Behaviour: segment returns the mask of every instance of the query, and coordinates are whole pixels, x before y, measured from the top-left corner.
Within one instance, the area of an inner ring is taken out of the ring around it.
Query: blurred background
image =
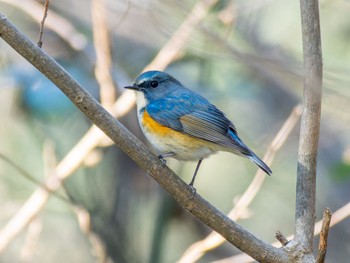
[[[151,69],[164,69],[188,87],[202,94],[226,113],[235,124],[241,137],[261,158],[295,106],[301,102],[302,90],[302,47],[299,2],[286,0],[242,1],[173,1],[167,0],[71,1],[50,1],[43,37],[43,50],[56,59],[78,82],[112,111],[114,102],[124,94],[123,86],[128,85],[150,63],[170,40],[172,44],[164,55],[169,61],[158,59]],[[206,237],[211,230],[176,204],[174,200],[122,152],[108,141],[91,137],[99,142],[88,151],[83,146],[74,156],[82,159],[67,177],[59,191],[51,195],[48,201],[23,230],[9,240],[0,255],[0,262],[177,262],[191,244]],[[57,170],[58,165],[89,130],[92,124],[55,86],[4,42],[0,40],[0,109],[1,113],[0,138],[0,229],[5,229],[15,214],[28,200],[41,183],[47,181]],[[343,0],[320,0],[320,9],[324,70],[324,88],[318,164],[317,199],[317,220],[321,219],[325,206],[335,211],[348,203],[350,198],[350,44],[350,2]],[[257,195],[238,222],[264,241],[273,242],[276,228],[286,235],[294,232],[295,187],[298,141],[300,122],[298,122],[278,152],[272,165],[273,175],[265,180]],[[225,213],[229,212],[237,199],[246,190],[258,168],[247,160],[227,153],[219,153],[204,161],[196,182],[197,192]],[[0,0],[0,11],[36,44],[39,40],[40,24],[44,11],[43,1],[17,0]],[[350,220],[346,218],[330,230],[327,259],[331,262],[343,262],[350,254]],[[223,246],[204,254],[197,262],[210,262],[233,256],[241,252],[225,242]],[[134,107],[122,114],[120,121],[139,138],[147,143],[140,131]],[[170,160],[166,163],[188,183],[193,173],[195,164]],[[122,110],[131,107],[134,99],[130,96],[118,105]],[[69,164],[74,165],[74,158],[70,158]],[[315,248],[319,242],[315,237]]]

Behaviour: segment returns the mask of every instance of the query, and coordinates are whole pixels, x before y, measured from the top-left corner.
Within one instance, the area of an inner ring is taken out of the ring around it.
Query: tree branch
[[[300,0],[302,27],[302,33],[304,57],[304,80],[303,113],[302,112],[298,159],[296,197],[296,213],[295,220],[296,228],[295,241],[301,245],[307,253],[312,253],[313,247],[313,243],[315,216],[316,173],[317,153],[319,135],[321,108],[322,86],[322,58],[320,28],[318,2],[317,0]]]
[[[100,145],[107,136],[99,129],[93,125],[88,131],[56,167],[51,175],[42,184],[34,180],[40,187],[36,189],[33,193],[11,219],[6,224],[0,231],[0,253],[4,250],[9,243],[17,236],[44,207],[52,193],[63,200],[66,200],[55,192],[61,187],[63,181],[71,175],[81,166],[83,162],[93,149]],[[134,97],[132,92],[124,92],[114,105],[112,112],[114,117],[117,118],[122,116],[129,111],[133,104]],[[0,156],[0,157],[7,161],[17,169],[30,180],[33,181],[32,177],[4,156]]]
[[[278,241],[284,246],[288,244],[289,242],[289,240],[278,230],[276,230],[275,236]]]
[[[332,214],[332,219],[330,222],[329,228],[331,228],[342,221],[350,217],[350,202],[349,202],[337,210],[333,213]],[[224,260],[221,262],[225,262],[229,261],[231,263],[238,262],[242,263],[243,262],[253,262],[252,258],[245,254],[239,254],[237,255]],[[323,220],[319,220],[315,225],[314,233],[316,237],[316,235],[320,234],[320,233],[322,229]],[[294,239],[294,235],[290,235],[285,239],[290,240]],[[281,242],[275,242],[271,245],[275,246],[278,246]],[[219,262],[221,261],[216,261]]]
[[[65,41],[69,46],[75,50],[80,51],[84,50],[88,43],[88,39],[74,27],[71,23],[54,11],[50,9],[50,19],[45,21],[45,27],[53,31]],[[42,11],[42,6],[39,2],[35,1],[10,0],[9,0],[0,0],[0,2],[11,5],[19,9],[24,12],[32,18],[36,23],[41,23]]]
[[[162,49],[147,67],[144,68],[144,71],[152,70],[156,69],[160,70],[164,70],[164,65],[168,64],[176,58],[179,54],[179,52],[185,44],[190,36],[194,27],[198,25],[207,14],[210,9],[219,1],[217,0],[203,0],[196,3],[194,7],[178,29],[172,36],[170,40],[164,45]]]
[[[104,132],[128,155],[148,174],[154,178],[160,185],[172,195],[179,204],[198,218],[210,227],[222,235],[231,243],[241,250],[250,255],[258,261],[269,262],[286,262],[288,258],[285,250],[276,248],[260,240],[239,225],[232,221],[198,194],[193,198],[191,189],[175,174],[168,167],[164,167],[157,157],[132,134],[112,116],[87,92],[57,63],[43,51],[38,48],[13,25],[8,20],[4,15],[0,13],[0,36],[15,50],[26,59],[56,85],[90,120]]]
[[[43,43],[42,40],[44,28],[45,21],[47,17],[48,10],[49,4],[49,0],[46,0],[44,6],[44,12],[43,17],[41,23],[39,37],[38,45],[41,49]]]
[[[271,166],[277,152],[282,146],[299,120],[301,113],[301,105],[297,104],[292,110],[290,114],[270,144],[262,160],[268,165]],[[266,176],[262,170],[258,169],[253,179],[248,187],[235,204],[234,208],[227,215],[233,220],[239,220],[247,209],[258,193],[263,183]],[[224,242],[224,239],[216,233],[212,232],[205,238],[190,245],[178,261],[178,263],[193,262],[197,261],[207,252],[216,248]]]
[[[112,72],[112,60],[110,42],[110,37],[106,17],[106,13],[105,2],[102,0],[93,0],[91,3],[92,23],[93,27],[93,39],[96,56],[95,73],[96,78],[99,84],[100,90],[100,102],[106,109],[110,111],[115,101],[116,95],[116,89],[113,80],[111,72]]]
[[[326,254],[327,250],[327,241],[330,224],[332,216],[331,210],[328,208],[326,208],[323,214],[322,229],[321,227],[319,246],[318,253],[316,261],[316,263],[324,263],[325,261]]]
[[[111,146],[114,143],[99,129],[93,125],[80,140],[54,169],[53,173],[40,187],[36,189],[30,197],[25,203],[6,224],[0,231],[0,253],[4,250],[9,243],[16,237],[45,206],[51,193],[59,189],[63,181],[74,173],[82,164],[91,151],[98,146],[103,147]],[[211,1],[204,0],[197,3],[189,14],[192,19],[186,18],[179,28],[162,48],[158,54],[145,68],[157,68],[161,70],[166,68],[178,55],[184,47],[190,36],[187,32],[192,32],[195,28],[197,24],[201,22],[206,16],[202,13],[195,12],[201,5],[207,13],[217,0]],[[132,108],[135,103],[135,93],[127,89],[114,104],[111,113],[117,119],[126,114]],[[21,5],[14,0],[10,3],[17,3],[16,7]],[[168,55],[168,57],[160,56],[159,53]],[[36,8],[29,8],[28,10],[34,11]],[[53,15],[51,10],[50,17],[52,19]],[[190,20],[195,22],[187,23]],[[176,45],[172,42],[179,43]],[[77,35],[78,33],[72,34]]]

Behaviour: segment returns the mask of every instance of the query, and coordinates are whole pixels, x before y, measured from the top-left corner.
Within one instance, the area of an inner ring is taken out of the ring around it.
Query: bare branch
[[[176,59],[179,54],[179,50],[183,49],[184,46],[191,34],[193,30],[207,14],[211,7],[219,1],[217,0],[203,0],[198,2],[176,32],[173,35],[170,40],[166,43],[162,49],[147,67],[145,67],[144,71],[157,69],[158,70],[163,70],[165,69],[164,65],[168,65],[172,61]]]
[[[350,217],[350,202],[345,205],[337,210],[332,214],[332,219],[330,223],[330,228],[334,226],[349,217]],[[239,254],[230,258],[230,262],[241,262],[239,263],[246,262],[252,262],[253,260],[252,258],[247,255],[243,254]],[[315,225],[314,233],[316,237],[316,235],[320,234],[322,228],[323,220],[319,220]],[[286,238],[288,240],[292,240],[294,237],[294,235],[291,235]],[[280,242],[276,242],[271,245],[275,246],[278,246]]]
[[[330,227],[332,227],[350,216],[350,202],[345,205],[337,210],[333,213],[332,214],[332,219],[330,223]],[[321,220],[317,222],[315,226],[315,234],[319,234],[321,232],[323,220]]]
[[[37,189],[20,209],[3,228],[0,232],[0,252],[4,250],[14,237],[23,230],[38,213],[43,209],[49,198],[51,193],[55,192],[61,187],[63,180],[64,180],[75,172],[82,164],[91,151],[99,145],[102,140],[106,137],[104,133],[95,126],[92,126],[89,130],[77,144],[56,167],[52,174],[48,178],[42,186]],[[133,97],[131,93],[125,92],[116,102],[113,109],[114,117],[121,117],[130,110],[133,105],[129,100]],[[61,196],[56,193],[53,193],[59,197]],[[39,185],[42,183],[34,181]],[[26,177],[29,176],[25,173]]]
[[[66,71],[44,52],[33,44],[30,40],[20,33],[16,27],[9,22],[4,15],[0,14],[0,36],[15,50],[52,81],[89,119],[112,139],[116,144],[122,150],[134,160],[145,172],[151,176],[166,190],[172,195],[179,204],[198,218],[210,227],[222,235],[231,243],[257,260],[267,262],[286,262],[288,258],[286,251],[276,248],[260,240],[239,225],[232,221],[198,194],[194,198],[192,192],[188,185],[183,181],[167,167],[163,165],[157,157],[132,134],[112,116],[87,92],[74,80],[72,79]]]
[[[48,188],[47,188],[46,184],[42,185],[42,182],[37,179],[29,173],[23,169],[20,165],[17,164],[8,157],[1,153],[0,154],[0,159],[7,163],[18,172],[19,175],[25,178],[31,182],[36,185],[40,185],[40,188],[44,188],[47,191],[52,194],[59,199],[64,202],[68,202],[68,200],[63,196],[59,193],[55,192],[53,192]],[[29,224],[29,219],[28,222]],[[1,236],[0,239],[1,240]],[[1,252],[1,248],[0,250]]]
[[[95,234],[92,230],[91,221],[91,217],[88,211],[82,207],[76,206],[74,206],[74,208],[78,221],[81,231],[88,237],[92,247],[93,253],[92,253],[95,257],[97,263],[105,263],[109,262],[109,259],[106,251],[106,247],[105,245],[98,235]]]
[[[72,24],[64,18],[55,12],[50,9],[50,19],[47,20],[45,24],[47,28],[49,28],[61,37],[65,41],[75,50],[83,50],[86,46],[89,40],[75,28],[73,24]],[[34,1],[12,0],[0,0],[0,2],[4,2],[4,3],[12,5],[20,9],[32,17],[36,21],[40,24],[40,19],[42,12],[42,6],[38,3]]]
[[[35,253],[40,236],[42,233],[43,226],[43,222],[42,218],[35,217],[29,225],[27,231],[24,243],[22,248],[20,252],[20,262],[22,263],[26,263],[33,262],[33,258]]]
[[[284,246],[288,244],[289,242],[287,238],[278,230],[276,230],[275,236],[278,241]]]
[[[263,158],[265,163],[270,166],[272,164],[277,151],[281,148],[284,143],[295,126],[299,119],[301,114],[301,105],[299,104],[294,107],[290,114],[273,140],[269,146]],[[204,239],[194,243],[187,249],[177,263],[194,262],[200,258],[207,252],[214,249],[222,244],[225,240],[221,236],[214,232],[213,232]],[[253,200],[259,191],[266,177],[264,173],[259,169],[258,169],[256,174],[252,181],[248,187],[243,194],[236,203],[234,207],[228,214],[231,219],[236,220],[240,219],[244,212]]]
[[[41,48],[43,43],[42,40],[43,33],[45,21],[47,17],[48,10],[49,4],[49,0],[45,0],[44,8],[44,12],[42,20],[40,24],[41,24],[40,28],[39,39],[38,43],[37,43],[40,48]]]
[[[302,27],[303,31],[304,67],[305,71],[304,84],[303,110],[298,157],[298,172],[296,200],[296,237],[291,244],[294,250],[302,250],[305,252],[297,257],[304,257],[305,262],[315,262],[312,254],[314,229],[315,213],[316,163],[320,120],[322,88],[322,59],[320,29],[318,4],[318,0],[301,0]]]
[[[48,200],[50,194],[57,190],[61,187],[62,181],[74,173],[83,163],[93,149],[99,146],[104,147],[111,146],[114,142],[105,138],[109,138],[94,125],[89,130],[70,152],[64,158],[57,166],[54,172],[50,177],[41,187],[37,189],[21,208],[11,219],[0,232],[0,252],[4,250],[9,243],[29,224],[31,219],[37,215],[44,207]],[[135,96],[133,91],[125,91],[116,102],[112,108],[111,112],[115,118],[119,118],[128,112],[132,108],[135,103]],[[168,53],[164,51],[172,47],[171,51],[174,60],[181,51],[189,37],[189,33],[186,38],[181,38],[182,45],[175,45],[171,43],[181,41],[173,36],[158,53]],[[145,68],[151,68],[156,65],[160,68],[166,68],[173,60],[166,59],[162,56],[158,56]],[[189,32],[193,31],[200,20],[196,20],[197,23],[192,23],[187,27],[181,26],[181,30],[177,30],[175,33],[179,37],[183,37],[186,35],[181,31]],[[51,11],[50,18],[52,19],[53,16]],[[12,0],[19,5],[17,0]],[[193,15],[193,11],[188,15]],[[196,4],[194,9],[198,8]],[[202,20],[205,17],[201,16]],[[60,183],[55,183],[57,181]]]
[[[321,108],[322,86],[322,70],[323,72],[322,58],[318,0],[300,0],[301,12],[304,59],[304,86],[303,105],[298,156],[297,182],[296,193],[296,213],[295,217],[296,231],[295,238],[297,243],[301,245],[308,253],[312,253],[313,248],[313,244],[315,216],[316,173],[317,154],[319,135]]]
[[[328,208],[326,208],[323,214],[322,228],[321,228],[319,245],[317,258],[316,259],[316,263],[324,263],[325,261],[326,254],[327,250],[327,241],[330,224],[332,215],[331,210]]]
[[[115,101],[116,95],[116,90],[111,73],[112,71],[112,64],[110,44],[110,40],[106,18],[106,13],[104,0],[93,0],[91,6],[92,18],[93,32],[94,44],[96,55],[95,75],[100,87],[100,100],[102,105],[109,110],[110,110],[112,106]]]

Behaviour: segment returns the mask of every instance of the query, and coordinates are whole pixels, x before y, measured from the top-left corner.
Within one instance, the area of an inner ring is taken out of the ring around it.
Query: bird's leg
[[[164,167],[166,164],[166,160],[164,158],[170,157],[176,154],[172,152],[168,152],[170,153],[166,153],[158,155],[158,157],[162,163]]]
[[[194,186],[194,182],[200,166],[202,162],[202,159],[200,159],[197,164],[194,174],[190,183],[189,182],[189,187],[191,188],[193,195],[191,198],[191,199],[195,196],[196,192],[196,190]]]

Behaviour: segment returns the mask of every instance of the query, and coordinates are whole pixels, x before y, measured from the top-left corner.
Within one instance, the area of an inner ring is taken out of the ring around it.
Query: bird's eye
[[[156,81],[152,81],[151,80],[150,85],[152,88],[156,88],[158,86],[158,82]]]

